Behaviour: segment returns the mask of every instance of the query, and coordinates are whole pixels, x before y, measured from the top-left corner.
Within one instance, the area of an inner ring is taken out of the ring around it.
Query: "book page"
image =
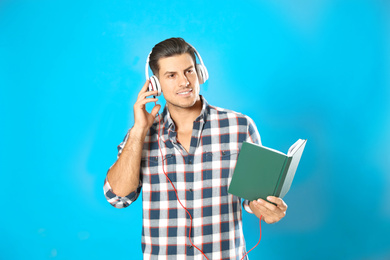
[[[289,156],[293,155],[296,151],[296,150],[307,140],[299,139],[289,148],[287,155],[288,156]]]

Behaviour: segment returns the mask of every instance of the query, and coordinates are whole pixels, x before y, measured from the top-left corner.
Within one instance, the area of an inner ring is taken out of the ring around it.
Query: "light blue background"
[[[308,138],[308,143],[291,190],[284,199],[289,206],[286,218],[274,225],[264,225],[261,244],[249,254],[251,259],[390,259],[390,168],[389,164],[390,126],[390,2],[383,0],[334,0],[180,1],[49,1],[5,0],[0,3],[0,164],[1,184],[0,259],[141,259],[141,198],[128,209],[118,210],[109,205],[104,198],[102,188],[107,169],[116,160],[116,148],[133,122],[132,107],[145,80],[144,71],[145,60],[152,47],[160,41],[173,36],[183,37],[198,49],[209,71],[210,80],[200,88],[209,103],[244,113],[253,118],[259,130],[264,145],[284,151],[299,138]],[[258,241],[258,221],[254,216],[244,213],[244,230],[249,250]]]

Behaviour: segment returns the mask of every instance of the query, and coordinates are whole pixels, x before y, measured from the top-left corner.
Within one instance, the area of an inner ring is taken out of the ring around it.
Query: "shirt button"
[[[192,160],[190,158],[189,163],[190,164],[192,164]]]
[[[193,189],[191,188],[188,190],[191,192],[193,192]]]
[[[187,247],[190,249],[192,249],[193,246],[191,245]]]

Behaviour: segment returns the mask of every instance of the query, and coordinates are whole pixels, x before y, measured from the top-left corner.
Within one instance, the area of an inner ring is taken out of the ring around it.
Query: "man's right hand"
[[[156,104],[153,108],[150,114],[146,110],[146,104],[149,103],[153,102],[157,102],[159,100],[156,98],[147,98],[147,97],[155,95],[157,95],[158,91],[148,91],[149,80],[147,80],[140,92],[139,92],[137,100],[133,107],[134,113],[134,128],[135,128],[142,131],[147,131],[152,125],[157,114],[161,107],[161,105],[160,104]]]

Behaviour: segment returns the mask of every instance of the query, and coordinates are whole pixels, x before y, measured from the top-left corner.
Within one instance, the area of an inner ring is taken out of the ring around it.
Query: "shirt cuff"
[[[119,196],[114,193],[106,177],[103,188],[105,196],[108,202],[113,206],[117,208],[124,208],[128,206],[137,199],[140,193],[142,186],[142,184],[141,179],[138,186],[136,190],[132,192],[128,195],[124,197]]]
[[[244,209],[245,209],[245,211],[251,214],[253,214],[253,213],[249,206],[249,201],[248,200],[244,200],[242,204]]]

